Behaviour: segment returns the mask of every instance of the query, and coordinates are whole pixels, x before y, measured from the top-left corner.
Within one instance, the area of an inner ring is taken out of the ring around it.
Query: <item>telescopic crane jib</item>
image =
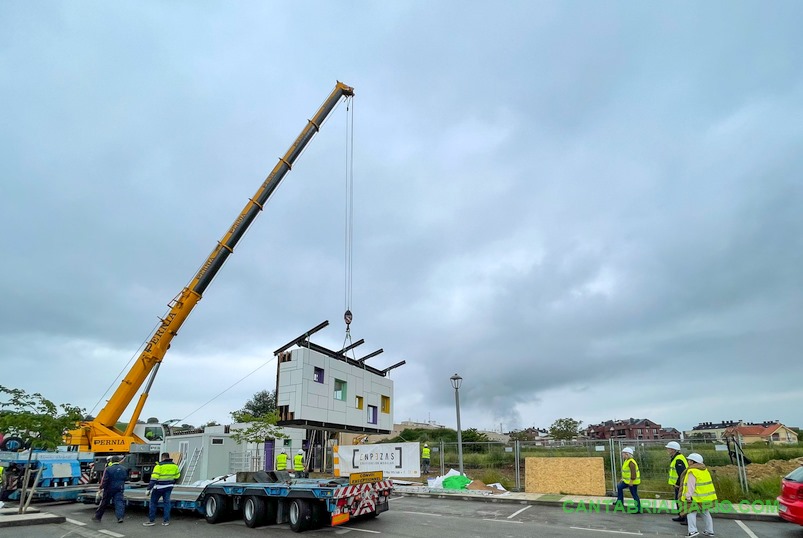
[[[246,205],[192,280],[170,304],[168,312],[119,386],[95,419],[81,423],[78,428],[65,434],[65,443],[82,451],[122,453],[130,452],[131,445],[146,442],[133,432],[161,362],[172,340],[230,254],[284,177],[341,99],[354,97],[354,89],[338,81],[336,86],[284,155],[269,174],[254,196]],[[147,378],[147,383],[139,398],[132,416],[125,431],[120,431],[115,425]]]

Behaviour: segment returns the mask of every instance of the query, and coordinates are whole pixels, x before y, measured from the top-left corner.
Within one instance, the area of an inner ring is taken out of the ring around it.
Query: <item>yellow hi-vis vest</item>
[[[169,463],[158,463],[152,472],[151,479],[157,481],[161,481],[178,480],[180,475],[178,465],[171,462]]]
[[[622,465],[622,478],[625,483],[629,485],[636,485],[640,484],[640,471],[637,462],[631,457],[624,461]],[[631,474],[629,462],[633,461],[636,470],[635,473],[635,478],[631,481]]]
[[[685,474],[683,484],[683,498],[685,499],[687,488],[688,477],[690,473],[694,475],[696,480],[695,486],[695,490],[692,496],[692,501],[696,503],[713,502],[717,500],[717,497],[710,472],[706,469],[698,469],[690,467]]]
[[[288,457],[286,453],[281,453],[277,455],[276,466],[276,470],[286,470],[287,468],[287,463]]]
[[[302,454],[296,454],[294,457],[293,461],[294,467],[294,471],[304,471],[303,456]]]
[[[428,447],[424,447],[422,450],[422,458],[425,459],[430,459],[430,448]]]
[[[688,462],[683,454],[678,453],[672,460],[670,464],[669,471],[669,475],[668,484],[672,485],[676,485],[679,476],[676,470],[676,463],[678,460],[682,460],[685,468],[688,468]]]

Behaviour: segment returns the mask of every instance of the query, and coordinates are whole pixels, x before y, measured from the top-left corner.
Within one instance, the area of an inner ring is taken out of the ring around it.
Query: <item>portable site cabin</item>
[[[239,423],[225,426],[209,426],[201,429],[175,433],[165,438],[162,450],[172,454],[181,453],[181,476],[179,483],[187,485],[219,476],[245,471],[269,470],[274,468],[273,451],[265,452],[264,443],[239,443],[232,438],[231,433],[248,425]],[[280,430],[289,438],[276,440],[276,444],[285,448],[288,452],[302,448],[304,430],[289,428],[281,428]]]

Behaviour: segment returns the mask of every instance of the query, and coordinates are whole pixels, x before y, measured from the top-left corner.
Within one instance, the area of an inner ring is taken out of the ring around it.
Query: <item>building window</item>
[[[321,368],[315,367],[314,370],[314,374],[313,378],[315,382],[320,383],[324,383],[324,370]]]
[[[344,380],[334,379],[334,398],[337,400],[346,401],[347,384]]]
[[[377,408],[376,406],[368,405],[367,416],[367,422],[370,424],[377,424],[378,420],[377,415]]]
[[[211,439],[211,445],[223,445],[224,443],[224,438],[218,437],[214,437],[212,438]]]
[[[389,414],[390,412],[390,397],[386,396],[382,395],[384,396],[381,396],[381,409],[382,413]]]
[[[355,405],[356,409],[362,410],[364,408],[363,405],[363,397],[361,396],[356,396]]]

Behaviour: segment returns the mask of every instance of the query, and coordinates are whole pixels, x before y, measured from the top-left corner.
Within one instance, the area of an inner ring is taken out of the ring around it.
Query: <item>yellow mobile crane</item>
[[[295,141],[279,161],[224,235],[190,283],[170,303],[168,312],[121,383],[95,419],[79,423],[76,429],[66,432],[64,436],[65,444],[80,452],[94,452],[97,462],[98,456],[142,452],[150,452],[147,442],[133,432],[137,423],[160,365],[173,339],[192,310],[201,299],[204,292],[255,218],[262,209],[283,178],[320,128],[327,117],[341,100],[353,97],[354,89],[338,81],[336,86]],[[147,378],[147,383],[139,398],[125,431],[115,428],[116,424]]]

